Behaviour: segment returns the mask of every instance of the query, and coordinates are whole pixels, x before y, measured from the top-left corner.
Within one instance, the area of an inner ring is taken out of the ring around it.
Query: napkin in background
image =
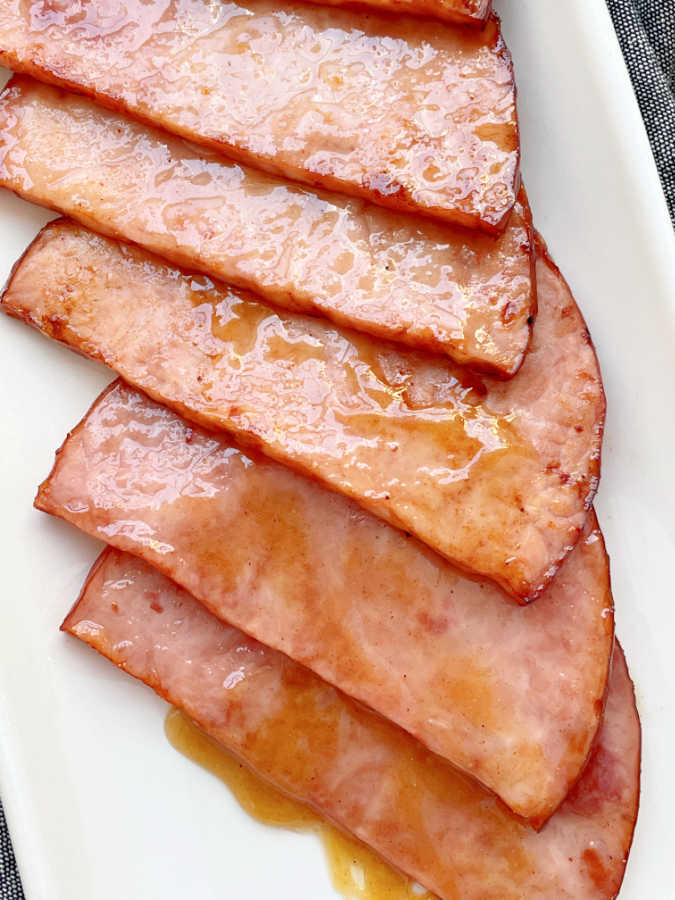
[[[1,803],[0,804],[0,900],[25,900],[18,874],[11,844]]]
[[[640,107],[669,208],[672,222],[675,227],[675,0],[607,0],[609,8]]]
[[[674,226],[675,222],[675,0],[607,0],[609,8],[637,97],[660,175]],[[0,900],[25,900],[2,808],[0,803]]]

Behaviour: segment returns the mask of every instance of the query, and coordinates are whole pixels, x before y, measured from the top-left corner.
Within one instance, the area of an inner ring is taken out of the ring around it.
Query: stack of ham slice
[[[536,302],[533,267],[531,213],[522,189],[504,233],[496,239],[422,219],[405,218],[377,206],[325,191],[312,191],[237,164],[109,112],[80,97],[17,76],[7,92],[5,127],[17,140],[15,150],[3,155],[3,167],[18,192],[35,202],[49,205],[101,232],[138,242],[175,262],[251,290],[273,303],[298,311],[327,316],[335,322],[416,347],[443,353],[476,369],[507,377],[517,372],[527,349]],[[31,144],[30,156],[16,157],[26,140]]]
[[[62,627],[164,696],[265,779],[335,822],[444,900],[595,900],[617,897],[630,848],[639,799],[640,727],[627,666],[615,640],[608,557],[592,505],[598,485],[606,399],[598,364],[582,315],[534,226],[519,172],[520,151],[512,63],[489,0],[381,0],[316,3],[102,0],[9,0],[0,11],[0,61],[17,72],[0,98],[0,185],[68,217],[49,224],[18,262],[1,301],[4,310],[119,374],[65,441],[34,503],[108,544]]]
[[[13,69],[82,93],[260,169],[300,181],[371,199],[391,209],[428,213],[440,219],[497,233],[503,230],[516,200],[519,178],[519,146],[513,69],[496,17],[488,18],[482,31],[449,28],[432,21],[358,14],[289,2],[281,5],[265,0],[220,5],[202,0],[169,0],[160,4],[136,0],[5,0],[0,11],[0,60]]]
[[[62,626],[176,704],[257,771],[291,795],[300,798],[375,848],[390,862],[419,879],[441,897],[474,900],[539,897],[572,900],[616,896],[637,809],[639,729],[631,685],[620,649],[616,650],[604,722],[588,766],[561,808],[540,833],[519,822],[495,800],[399,729],[374,715],[290,660],[210,616],[193,598],[141,561],[118,551],[106,550],[96,564],[78,602]]]

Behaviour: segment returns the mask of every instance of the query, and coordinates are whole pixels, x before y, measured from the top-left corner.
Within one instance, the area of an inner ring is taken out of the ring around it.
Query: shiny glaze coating
[[[412,533],[464,569],[495,580],[522,602],[533,598],[545,587],[579,536],[596,489],[605,399],[596,359],[582,319],[564,280],[545,257],[538,262],[540,311],[530,352],[518,375],[508,382],[480,379],[437,358],[407,352],[311,318],[277,312],[246,294],[214,285],[207,277],[185,275],[137,248],[101,237],[63,220],[46,227],[19,264],[2,299],[2,309],[113,368],[127,381],[206,428],[232,432],[239,440],[353,498],[384,519]]]
[[[108,549],[101,558],[63,627],[180,708],[257,772],[290,795],[315,808],[445,900],[608,900],[617,896],[636,818],[639,792],[640,727],[630,680],[620,648],[616,650],[605,717],[587,770],[559,811],[539,834],[517,821],[494,799],[395,726],[364,709],[286,657],[221,624],[187,594],[140,561]]]
[[[414,346],[448,354],[458,362],[504,376],[513,375],[521,363],[529,341],[536,299],[530,210],[523,190],[504,234],[496,238],[385,210],[358,200],[301,187],[198,151],[190,144],[103,110],[89,100],[22,78],[15,78],[0,99],[0,183],[27,199],[67,214],[96,230],[138,243],[170,260],[257,292],[276,305],[326,316],[343,325]]]
[[[429,16],[455,24],[478,27],[483,27],[491,11],[492,0],[310,0],[316,4],[345,8],[365,9],[372,7],[387,12]]]
[[[408,876],[391,866],[367,845],[335,826],[306,805],[290,797],[253,771],[225,747],[209,736],[181,710],[172,707],[165,717],[165,734],[174,749],[222,782],[243,810],[256,821],[269,827],[291,830],[297,833],[312,833],[318,837],[323,847],[333,887],[344,900],[439,900]],[[300,900],[307,900],[306,894],[300,885],[294,895]]]
[[[389,864],[377,853],[361,841],[335,826],[313,810],[284,793],[241,762],[240,758],[212,738],[181,710],[174,706],[168,712],[164,721],[164,733],[173,748],[223,783],[242,809],[257,822],[272,828],[281,828],[298,833],[313,834],[321,841],[334,889],[345,900],[439,900],[431,891],[420,890],[420,884]],[[307,900],[306,893],[299,884],[295,894],[298,900]]]
[[[519,178],[519,140],[512,64],[494,16],[481,31],[448,27],[437,22],[349,12],[309,5],[253,0],[223,3],[210,0],[8,0],[0,5],[0,64],[95,97],[104,103],[259,168],[297,180],[360,196],[399,210],[416,211],[493,233],[503,229],[516,198]]]
[[[278,649],[413,733],[427,746],[495,791],[514,811],[538,825],[556,810],[581,771],[600,721],[613,641],[613,620],[608,561],[595,517],[591,514],[583,537],[548,590],[527,610],[506,602],[499,589],[488,582],[469,580],[422,545],[361,510],[356,504],[262,457],[245,454],[224,440],[190,425],[120,381],[104,394],[60,449],[54,469],[39,491],[36,506],[119,548],[141,556],[186,589],[218,617]]]

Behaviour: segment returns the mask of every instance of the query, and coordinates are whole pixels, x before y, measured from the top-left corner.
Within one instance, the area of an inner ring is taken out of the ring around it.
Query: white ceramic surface
[[[99,548],[69,527],[31,509],[36,486],[50,469],[54,451],[111,375],[4,316],[0,321],[0,541],[4,582],[0,628],[0,788],[29,900],[218,900],[235,897],[239,900],[328,900],[335,895],[316,839],[257,826],[216,781],[174,752],[163,735],[164,704],[150,692],[57,630]],[[644,731],[643,804],[622,900],[673,899],[672,849],[675,844],[675,667],[672,650],[675,634],[672,570],[675,559],[675,478],[671,461],[675,444],[675,243],[651,155],[604,0],[495,0],[515,60],[523,138],[523,170],[538,225],[583,308],[600,357],[610,406],[598,508],[612,558],[618,626],[636,684]],[[0,196],[0,281],[48,215],[4,194]]]

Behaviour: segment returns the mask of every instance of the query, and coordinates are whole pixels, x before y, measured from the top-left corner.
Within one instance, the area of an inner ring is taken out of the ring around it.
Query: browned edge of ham
[[[240,451],[229,442],[189,424],[120,381],[103,393],[58,451],[54,469],[40,488],[34,505],[121,549],[135,553],[186,589],[218,617],[289,656],[406,729],[437,753],[496,792],[512,810],[538,827],[558,808],[585,764],[601,719],[613,643],[613,611],[607,554],[594,514],[589,518],[583,537],[547,591],[526,610],[506,602],[496,586],[467,579],[422,545],[359,509],[354,503],[263,457]]]
[[[351,8],[364,11],[374,8],[382,12],[400,13],[432,17],[457,25],[483,28],[491,12],[492,6],[491,0],[310,0],[316,4],[344,8]]]
[[[506,229],[498,238],[386,210],[352,198],[304,188],[217,157],[176,138],[101,108],[87,99],[16,75],[0,97],[0,184],[28,200],[69,215],[97,231],[141,245],[175,263],[253,291],[274,305],[327,318],[341,325],[421,349],[447,354],[459,363],[487,373],[510,378],[520,367],[529,343],[536,306],[535,262],[531,214],[525,192],[522,188]]]
[[[585,324],[563,278],[544,252],[537,260],[540,310],[530,351],[519,375],[507,382],[478,377],[436,358],[407,352],[331,326],[323,321],[277,312],[242,293],[171,268],[142,251],[93,234],[68,222],[47,225],[17,266],[1,301],[3,309],[73,348],[114,368],[125,380],[209,430],[227,430],[243,442],[354,499],[386,521],[412,533],[466,571],[492,579],[523,603],[540,595],[580,537],[597,487],[605,403],[597,361]]]
[[[518,193],[520,148],[513,65],[496,16],[492,15],[482,30],[449,27],[429,20],[358,13],[290,2],[280,6],[270,0],[234,3],[217,8],[207,0],[170,0],[160,5],[137,0],[100,0],[87,6],[6,0],[0,7],[0,62],[13,70],[92,96],[99,102],[274,174],[365,198],[400,211],[416,212],[496,234],[504,228]]]
[[[539,834],[518,822],[495,800],[395,726],[374,715],[285,657],[217,621],[186,593],[139,560],[107,549],[93,568],[79,600],[62,626],[181,709],[253,770],[292,797],[308,805],[379,852],[388,861],[446,900],[517,900],[535,896],[544,900],[611,900],[619,892],[632,839],[639,801],[640,728],[632,686],[621,650],[617,646],[605,716],[596,746],[586,771],[559,811]]]

